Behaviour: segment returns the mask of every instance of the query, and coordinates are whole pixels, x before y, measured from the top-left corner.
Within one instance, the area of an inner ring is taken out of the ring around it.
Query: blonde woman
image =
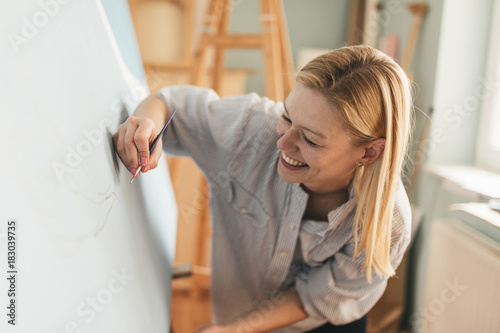
[[[400,178],[410,132],[411,98],[409,83],[402,69],[386,55],[370,47],[357,46],[338,49],[317,57],[299,72],[296,84],[284,103],[271,101],[253,94],[221,99],[211,90],[185,86],[165,88],[141,102],[134,115],[121,125],[114,137],[115,146],[123,162],[133,175],[140,164],[145,172],[156,167],[161,151],[159,144],[149,157],[148,148],[174,107],[177,113],[162,139],[164,150],[172,155],[190,155],[205,174],[210,185],[212,228],[212,284],[211,291],[213,323],[202,328],[198,332],[364,332],[366,314],[384,292],[387,280],[398,266],[410,239],[410,206]]]

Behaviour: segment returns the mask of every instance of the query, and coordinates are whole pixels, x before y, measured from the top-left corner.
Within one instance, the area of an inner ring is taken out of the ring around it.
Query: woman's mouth
[[[282,161],[283,165],[289,169],[295,170],[298,169],[309,166],[307,164],[293,159],[282,152],[280,156],[280,160]]]

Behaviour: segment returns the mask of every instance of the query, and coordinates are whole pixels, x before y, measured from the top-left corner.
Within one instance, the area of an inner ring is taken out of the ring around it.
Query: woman
[[[123,162],[133,175],[140,162],[145,172],[156,167],[162,151],[157,147],[149,157],[148,148],[174,107],[178,112],[163,137],[163,148],[173,155],[190,155],[205,174],[210,185],[212,228],[212,308],[214,323],[201,328],[199,332],[364,332],[366,314],[383,293],[388,276],[393,275],[409,242],[411,221],[409,203],[400,179],[410,131],[411,107],[410,85],[402,69],[383,53],[367,46],[354,46],[331,51],[314,59],[299,72],[296,84],[284,103],[271,101],[253,94],[221,99],[211,90],[192,87],[168,87],[145,99],[114,136],[115,146]]]

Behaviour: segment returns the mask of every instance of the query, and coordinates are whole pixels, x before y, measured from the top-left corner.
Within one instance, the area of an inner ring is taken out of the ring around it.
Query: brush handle
[[[173,111],[167,120],[162,129],[158,135],[153,142],[149,150],[150,155],[153,151],[159,139],[163,134],[165,130],[170,122],[173,116],[176,112],[176,111],[174,108]]]

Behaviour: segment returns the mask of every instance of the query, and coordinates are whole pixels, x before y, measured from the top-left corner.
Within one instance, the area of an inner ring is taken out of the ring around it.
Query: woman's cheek
[[[304,158],[304,162],[310,166],[313,166],[317,164],[318,155],[310,151],[311,150],[309,146],[308,148],[306,143],[300,147],[300,148],[302,155],[303,160]]]

